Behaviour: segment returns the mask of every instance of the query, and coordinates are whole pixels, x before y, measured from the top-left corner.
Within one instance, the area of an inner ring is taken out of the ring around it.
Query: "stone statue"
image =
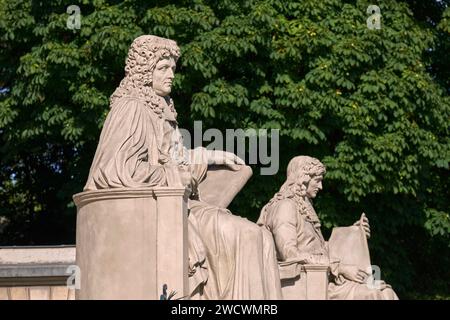
[[[290,161],[287,170],[287,180],[266,206],[262,209],[258,224],[267,228],[273,235],[277,251],[277,258],[281,264],[291,261],[301,264],[330,265],[330,272],[328,294],[328,299],[398,299],[391,287],[383,282],[379,282],[379,288],[370,287],[365,283],[368,276],[367,270],[359,265],[345,264],[345,257],[335,257],[329,249],[329,243],[324,240],[320,228],[321,224],[312,204],[312,200],[322,188],[322,180],[326,171],[324,165],[317,159],[306,156],[297,156]],[[363,215],[353,228],[357,230],[361,228],[365,243],[367,243],[366,237],[370,237],[370,226],[367,218]],[[349,252],[351,256],[353,250],[360,250],[363,256],[365,250],[354,247],[334,249],[338,252]]]
[[[270,233],[246,219],[233,215],[229,210],[203,202],[198,186],[208,177],[208,164],[221,165],[236,172],[245,167],[244,162],[232,153],[217,151],[213,152],[202,148],[188,150],[184,147],[177,123],[177,115],[170,94],[177,60],[180,54],[179,48],[174,41],[150,35],[143,35],[134,40],[129,50],[125,68],[125,77],[110,98],[111,108],[104,125],[96,152],[84,191],[128,187],[133,188],[163,186],[186,186],[191,194],[188,204],[189,211],[188,224],[189,282],[190,298],[197,299],[280,299],[281,293],[275,247]]]

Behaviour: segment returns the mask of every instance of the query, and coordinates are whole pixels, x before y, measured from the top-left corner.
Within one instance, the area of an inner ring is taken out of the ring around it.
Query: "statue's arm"
[[[297,246],[297,232],[296,209],[295,205],[289,200],[281,200],[274,206],[272,214],[271,231],[272,231],[277,251],[283,261],[297,258],[302,255]]]

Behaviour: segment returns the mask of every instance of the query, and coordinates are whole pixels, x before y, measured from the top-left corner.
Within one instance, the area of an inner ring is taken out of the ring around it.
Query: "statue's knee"
[[[262,234],[263,240],[266,243],[273,243],[273,245],[275,245],[274,242],[272,233],[266,229],[262,228],[260,228]]]
[[[261,228],[255,224],[248,220],[234,215],[230,215],[221,218],[220,225],[221,233],[223,237],[230,240],[234,240],[238,236],[246,241],[255,241],[255,239],[262,237],[261,232]]]
[[[262,231],[263,231],[260,227],[253,223],[247,220],[243,220],[242,227],[241,225],[240,231],[243,236],[249,241],[255,241],[261,239],[262,239],[263,235]]]
[[[399,299],[395,292],[392,288],[387,288],[383,290],[382,289],[383,298],[386,300],[397,300]]]

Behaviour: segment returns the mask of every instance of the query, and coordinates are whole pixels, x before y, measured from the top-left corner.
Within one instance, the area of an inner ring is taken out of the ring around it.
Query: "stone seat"
[[[294,261],[292,262],[279,262],[279,270],[282,290],[283,298],[286,300],[328,300],[328,286],[329,266],[323,265],[300,264]]]

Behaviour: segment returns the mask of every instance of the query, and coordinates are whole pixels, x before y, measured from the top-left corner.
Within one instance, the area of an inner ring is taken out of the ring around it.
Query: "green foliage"
[[[139,34],[155,34],[177,40],[182,51],[173,91],[181,126],[190,129],[194,120],[203,120],[203,128],[281,128],[280,171],[275,177],[255,175],[231,206],[234,213],[256,219],[260,210],[282,183],[288,161],[295,155],[306,154],[322,159],[328,168],[323,190],[315,203],[327,233],[333,226],[353,223],[363,210],[370,217],[373,234],[370,244],[374,262],[380,266],[385,279],[393,285],[402,297],[448,297],[450,230],[449,208],[450,114],[449,52],[450,14],[447,1],[432,2],[375,1],[382,11],[381,30],[369,30],[366,24],[369,1],[313,0],[293,1],[268,0],[228,1],[197,0],[171,1],[81,1],[81,30],[69,30],[66,26],[68,1],[47,1],[43,4],[24,0],[0,0],[0,88],[8,88],[0,93],[1,182],[0,187],[0,244],[74,243],[75,211],[71,195],[82,190],[108,108],[108,98],[123,77],[124,62],[130,42]],[[418,14],[425,7],[430,16]]]

